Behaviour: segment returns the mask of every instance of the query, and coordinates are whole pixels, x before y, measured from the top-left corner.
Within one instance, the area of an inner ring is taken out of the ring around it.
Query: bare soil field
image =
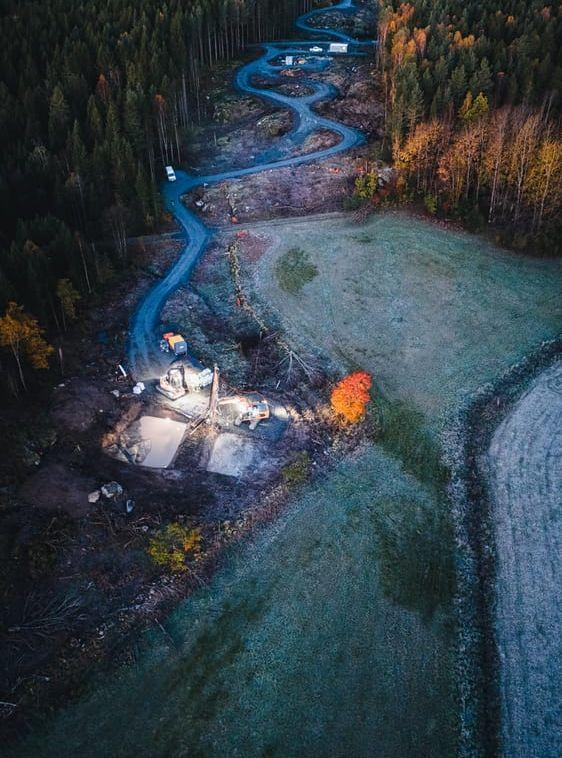
[[[496,563],[495,599],[495,628],[499,657],[502,756],[553,758],[559,754],[561,737],[562,703],[559,686],[562,673],[562,647],[560,635],[562,618],[562,362],[558,362],[535,380],[495,432],[487,458],[488,477],[494,523]]]

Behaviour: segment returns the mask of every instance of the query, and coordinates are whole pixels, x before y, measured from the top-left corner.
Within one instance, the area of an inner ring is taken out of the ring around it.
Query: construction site
[[[187,438],[194,438],[195,434],[206,443],[201,445],[199,467],[209,472],[237,478],[253,477],[261,462],[285,435],[290,417],[284,405],[279,401],[251,391],[238,392],[221,379],[219,367],[215,364],[212,370],[203,366],[188,355],[187,343],[182,335],[169,332],[163,334],[159,348],[171,361],[168,369],[151,386],[139,381],[132,388],[132,395],[142,396],[142,407],[134,419],[127,418],[127,425],[120,431],[106,436],[103,446],[105,452],[119,461],[154,469],[173,467]]]

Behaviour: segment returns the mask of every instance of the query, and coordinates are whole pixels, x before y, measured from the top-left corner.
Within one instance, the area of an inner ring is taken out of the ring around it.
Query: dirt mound
[[[83,476],[58,463],[47,463],[25,482],[20,489],[19,494],[23,501],[36,508],[44,508],[50,510],[62,510],[75,517],[80,517],[86,514],[91,507],[88,501],[88,494],[96,489],[97,484],[94,479]]]
[[[67,382],[56,391],[54,398],[54,404],[51,410],[51,417],[54,424],[64,432],[69,433],[80,433],[90,429],[100,412],[107,413],[115,409],[116,405],[114,397],[107,391],[99,388],[95,383],[83,378],[77,378]]]

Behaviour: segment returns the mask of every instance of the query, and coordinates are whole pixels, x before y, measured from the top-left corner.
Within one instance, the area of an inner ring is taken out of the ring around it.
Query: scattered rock
[[[113,499],[119,497],[123,494],[123,487],[118,483],[113,481],[106,484],[101,487],[101,492],[105,498],[109,499]]]
[[[101,496],[101,491],[98,489],[88,494],[88,502],[92,504],[94,504],[98,502]]]
[[[140,395],[145,389],[145,384],[142,382],[138,382],[133,388],[132,392],[136,395]]]

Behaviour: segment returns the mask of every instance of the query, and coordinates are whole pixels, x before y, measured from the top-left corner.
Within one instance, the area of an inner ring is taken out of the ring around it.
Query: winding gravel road
[[[536,379],[495,433],[488,454],[489,480],[494,513],[497,562],[495,628],[500,659],[501,755],[511,758],[555,758],[561,755],[562,747],[562,385],[562,360]]]
[[[334,6],[313,11],[303,15],[295,22],[298,28],[313,35],[313,41],[294,41],[262,44],[263,54],[257,59],[242,67],[237,73],[235,81],[237,89],[245,93],[258,96],[292,110],[294,116],[292,130],[284,137],[284,143],[297,147],[313,132],[324,129],[337,133],[341,139],[334,146],[304,155],[287,158],[277,158],[280,149],[273,149],[252,166],[206,176],[197,176],[176,170],[177,182],[165,183],[162,190],[165,208],[174,215],[186,234],[186,246],[176,262],[164,277],[147,294],[140,304],[132,320],[129,338],[129,361],[137,378],[147,380],[158,378],[166,361],[164,355],[158,350],[159,336],[157,329],[162,309],[169,296],[180,286],[187,282],[195,264],[209,243],[212,232],[197,216],[183,205],[181,197],[198,186],[213,183],[283,167],[295,166],[323,159],[364,143],[366,138],[360,131],[319,116],[311,108],[316,102],[334,97],[337,93],[335,88],[320,82],[309,80],[305,81],[313,90],[312,94],[302,97],[292,97],[253,86],[252,79],[257,75],[275,79],[283,67],[274,63],[281,54],[305,54],[310,61],[298,68],[316,72],[324,70],[330,63],[326,55],[330,41],[318,41],[320,35],[348,43],[351,54],[362,55],[362,48],[373,46],[374,42],[360,42],[337,30],[309,27],[308,22],[314,15],[336,10],[347,13],[355,12],[353,0],[343,0]],[[310,48],[314,45],[321,47],[323,52],[310,57]]]

